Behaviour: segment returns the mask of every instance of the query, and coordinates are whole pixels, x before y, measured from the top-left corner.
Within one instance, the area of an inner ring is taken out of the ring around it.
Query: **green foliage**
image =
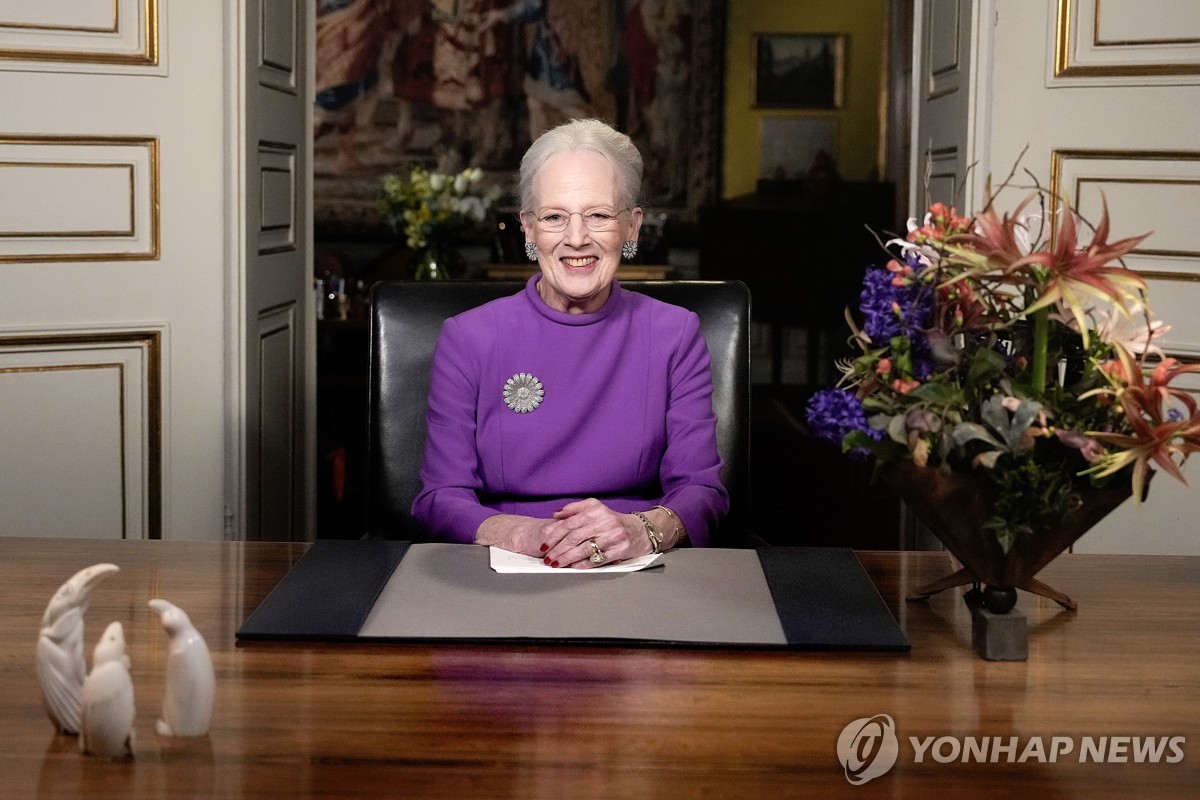
[[[1067,463],[1066,459],[1047,455],[1048,461],[1038,461],[1030,455],[1020,457],[1006,456],[1004,468],[987,470],[982,473],[987,477],[992,504],[991,515],[983,527],[985,531],[995,535],[1004,552],[1042,530],[1060,525],[1079,503],[1078,490],[1072,475],[1080,466]]]

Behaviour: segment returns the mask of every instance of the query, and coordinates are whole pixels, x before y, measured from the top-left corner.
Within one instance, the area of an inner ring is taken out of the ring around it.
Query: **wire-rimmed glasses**
[[[619,215],[632,210],[630,207],[615,211],[604,209],[592,209],[580,212],[568,212],[564,210],[551,208],[529,213],[534,215],[538,228],[544,232],[555,233],[564,231],[567,227],[572,216],[580,215],[586,228],[593,232],[605,232],[614,230],[618,226]]]

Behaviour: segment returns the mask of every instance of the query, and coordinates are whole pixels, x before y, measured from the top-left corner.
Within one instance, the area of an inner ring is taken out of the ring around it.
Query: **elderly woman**
[[[614,278],[622,256],[633,257],[643,212],[635,203],[642,176],[642,158],[629,137],[596,120],[574,120],[544,133],[527,151],[520,166],[521,215],[528,257],[541,267],[521,292],[448,319],[435,349],[427,415],[428,436],[421,476],[423,487],[413,504],[412,514],[441,540],[492,545],[544,559],[549,566],[587,568],[664,550],[687,542],[700,547],[728,508],[728,496],[719,479],[709,355],[696,314],[623,288]]]

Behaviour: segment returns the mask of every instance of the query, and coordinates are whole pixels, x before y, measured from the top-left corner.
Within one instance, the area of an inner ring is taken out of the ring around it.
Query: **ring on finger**
[[[588,559],[593,563],[600,564],[607,560],[607,554],[602,550],[594,539],[590,539],[589,542],[592,552]]]

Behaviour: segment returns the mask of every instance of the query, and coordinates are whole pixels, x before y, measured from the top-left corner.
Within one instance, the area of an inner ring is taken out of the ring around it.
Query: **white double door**
[[[963,212],[980,208],[989,174],[999,184],[1018,161],[1043,185],[1069,198],[1088,219],[1099,219],[1102,194],[1114,219],[1113,239],[1153,231],[1152,236],[1125,261],[1147,281],[1153,312],[1173,326],[1162,344],[1168,355],[1194,363],[1200,356],[1200,231],[1194,220],[1200,197],[1200,3],[1181,0],[918,0],[915,13],[914,116],[911,210],[926,208],[925,177],[933,200],[954,198]],[[1078,542],[1076,552],[1200,554],[1196,525],[1200,517],[1200,486],[1184,487],[1165,475],[1152,482],[1150,501],[1140,507],[1129,501]],[[1019,191],[999,204],[1010,211],[1023,196]],[[1187,471],[1194,480],[1200,475],[1194,463]],[[1200,393],[1200,380],[1185,387]]]
[[[313,435],[309,96],[313,4],[304,0],[117,0],[107,3],[73,0],[51,3],[0,0],[0,327],[0,535],[120,538],[306,538],[312,527]]]

